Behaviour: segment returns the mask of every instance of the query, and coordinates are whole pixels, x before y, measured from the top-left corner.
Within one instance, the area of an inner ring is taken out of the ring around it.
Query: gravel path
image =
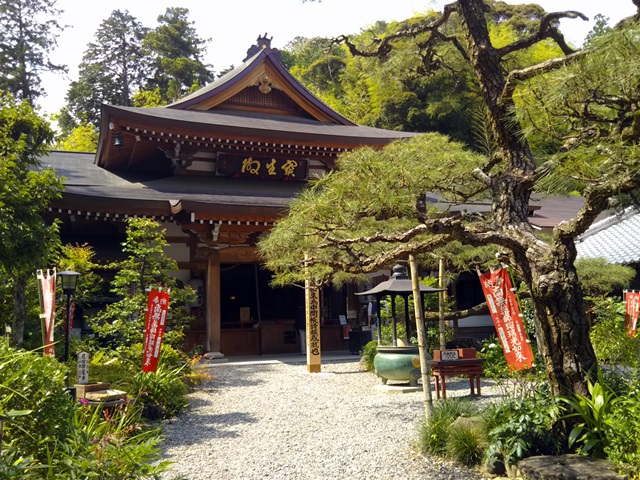
[[[374,375],[362,370],[355,356],[354,361],[323,363],[321,374],[308,374],[304,364],[224,365],[210,367],[211,379],[190,396],[190,407],[182,414],[165,424],[166,440],[162,447],[163,459],[175,462],[171,470],[163,479],[214,480],[241,480],[266,479],[301,480],[384,479],[477,480],[483,477],[477,471],[463,468],[441,460],[419,454],[414,446],[420,422],[424,414],[423,393],[383,393],[372,388],[378,383]],[[468,395],[468,380],[447,381],[447,396]],[[493,399],[490,386],[483,379],[483,402]]]

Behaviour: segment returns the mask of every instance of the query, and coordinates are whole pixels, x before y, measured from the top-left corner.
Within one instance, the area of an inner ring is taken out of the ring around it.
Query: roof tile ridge
[[[617,212],[591,225],[591,227],[584,233],[578,237],[578,241],[582,241],[594,235],[610,228],[613,226],[618,225],[634,216],[638,213],[636,206],[630,206],[619,212]]]

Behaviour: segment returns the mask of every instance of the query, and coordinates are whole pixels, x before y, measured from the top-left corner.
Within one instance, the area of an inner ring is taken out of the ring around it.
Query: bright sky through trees
[[[133,1],[115,0],[108,2],[87,2],[79,0],[58,0],[57,5],[64,13],[59,20],[61,25],[69,25],[60,37],[51,61],[68,64],[69,76],[43,74],[43,85],[47,94],[38,100],[45,113],[57,112],[65,103],[64,99],[70,82],[77,79],[77,69],[87,45],[91,41],[101,22],[108,18],[114,10],[126,10],[150,29],[157,25],[156,19],[169,7],[179,6],[189,9],[189,16],[201,37],[211,39],[205,61],[217,72],[241,63],[248,47],[254,43],[259,34],[273,37],[272,46],[280,49],[297,36],[311,37],[318,36],[327,37],[358,32],[362,28],[381,20],[401,20],[428,9],[441,9],[447,0],[327,0],[304,3],[300,0],[248,0],[229,2],[190,0],[137,0]],[[541,0],[537,2],[548,11],[567,10],[578,10],[590,17],[590,23],[579,20],[566,20],[561,24],[569,40],[579,44],[591,28],[595,14],[601,13],[610,18],[612,23],[635,12],[632,0]],[[523,0],[507,0],[507,3],[528,3]]]

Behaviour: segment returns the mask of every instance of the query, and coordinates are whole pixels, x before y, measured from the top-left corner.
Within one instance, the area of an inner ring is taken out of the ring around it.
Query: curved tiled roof
[[[103,105],[103,115],[158,122],[196,129],[208,130],[214,127],[219,130],[227,129],[237,135],[258,133],[280,139],[284,134],[292,140],[307,139],[311,136],[317,139],[323,138],[359,145],[370,143],[374,144],[387,143],[391,140],[411,137],[418,134],[413,133],[375,128],[357,125],[341,125],[319,122],[304,118],[253,112],[239,112],[228,110],[202,111],[194,110],[179,110],[160,107],[149,108],[123,107],[108,105]]]
[[[630,207],[621,213],[613,215],[592,225],[576,242],[578,258],[605,258],[609,263],[620,264],[629,264],[640,263],[640,219],[640,213],[636,207]]]

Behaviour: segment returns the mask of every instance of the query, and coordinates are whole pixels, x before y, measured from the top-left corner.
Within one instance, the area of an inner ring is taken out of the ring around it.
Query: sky
[[[296,37],[328,37],[356,33],[379,20],[403,20],[415,14],[434,9],[439,10],[449,1],[439,0],[324,0],[320,2],[303,2],[298,0],[116,0],[87,2],[83,0],[57,0],[56,6],[63,11],[58,23],[68,26],[58,38],[58,45],[51,55],[52,62],[69,66],[69,74],[43,74],[42,83],[48,95],[37,100],[44,113],[54,113],[64,106],[69,83],[78,78],[78,68],[87,44],[92,41],[100,25],[115,10],[127,11],[146,27],[153,28],[157,25],[157,17],[165,12],[167,7],[183,7],[189,9],[189,17],[201,38],[210,40],[204,60],[216,72],[241,64],[247,50],[256,40],[258,36],[267,33],[272,39],[271,47],[282,48]],[[594,24],[594,16],[599,13],[609,18],[611,25],[636,12],[631,0],[540,0],[536,2],[548,11],[578,10],[588,16],[591,21],[573,20],[562,20],[561,27],[567,39],[579,46]],[[508,4],[527,3],[523,1],[506,0]]]

